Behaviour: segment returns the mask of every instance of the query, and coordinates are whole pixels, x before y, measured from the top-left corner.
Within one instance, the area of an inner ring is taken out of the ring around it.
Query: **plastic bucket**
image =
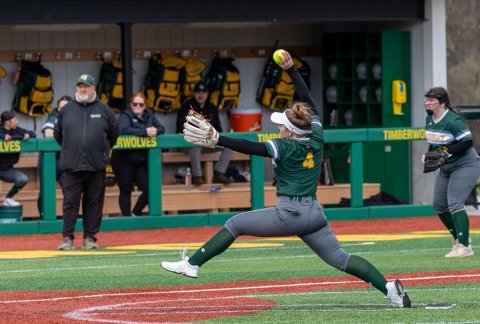
[[[250,132],[261,131],[261,125],[262,115],[261,110],[237,110],[231,112],[230,119],[230,125],[234,132]]]
[[[13,207],[1,206],[0,207],[0,223],[13,223],[18,222],[22,220],[23,209],[22,206]]]

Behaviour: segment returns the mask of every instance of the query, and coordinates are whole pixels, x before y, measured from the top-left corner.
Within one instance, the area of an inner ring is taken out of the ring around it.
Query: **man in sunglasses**
[[[201,81],[195,85],[193,92],[193,98],[186,100],[177,114],[176,131],[178,133],[183,133],[183,125],[186,121],[186,116],[191,108],[192,109],[206,117],[218,132],[223,132],[217,108],[213,104],[208,101],[208,89]],[[218,160],[215,164],[214,170],[213,183],[222,183],[227,184],[233,182],[233,180],[225,175],[225,173],[229,165],[233,152],[231,149],[193,147],[188,149],[190,159],[193,185],[202,185],[205,181],[202,174],[201,161],[201,156],[202,152],[211,152],[217,150],[221,150],[222,152]]]
[[[105,192],[105,170],[108,162],[110,150],[115,144],[119,134],[116,116],[109,107],[100,101],[96,94],[95,87],[95,80],[90,74],[83,74],[77,79],[75,99],[70,102],[59,112],[57,122],[54,128],[54,137],[61,147],[60,160],[61,167],[63,171],[62,178],[64,199],[63,204],[63,243],[58,246],[58,250],[74,250],[74,229],[79,213],[80,202],[82,202],[83,220],[83,249],[98,249],[96,234],[100,231]]]

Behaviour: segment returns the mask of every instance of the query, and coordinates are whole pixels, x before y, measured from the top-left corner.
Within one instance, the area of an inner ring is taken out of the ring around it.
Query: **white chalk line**
[[[66,267],[46,268],[4,270],[0,271],[0,274],[29,273],[42,272],[50,272],[74,270],[83,270],[106,269],[120,268],[143,267],[148,267],[152,266],[159,267],[160,261],[158,263],[136,264],[112,265],[84,266]],[[269,259],[281,259],[304,258],[318,258],[314,253],[306,255],[283,256],[272,257]],[[264,260],[263,256],[256,258],[242,258],[220,260],[214,260],[211,262],[224,262],[243,261]],[[173,253],[143,254],[141,255],[137,254],[137,256],[143,256],[168,255],[177,254],[178,252]],[[362,242],[360,243],[347,244],[350,246],[356,245],[357,246],[376,244],[373,242]],[[265,250],[268,248],[251,248],[247,249],[236,249],[235,251],[243,250],[244,251],[252,251]],[[304,246],[299,246],[297,247],[282,247],[282,249],[304,249],[308,250],[308,247]],[[125,258],[125,255],[121,256]]]
[[[106,293],[89,295],[69,296],[46,298],[29,299],[9,300],[4,300],[0,301],[0,304],[28,303],[49,302],[100,298],[113,297],[117,297],[146,296],[150,295],[154,296],[163,295],[188,294],[215,292],[226,292],[252,290],[252,289],[259,290],[282,288],[306,287],[332,285],[354,284],[363,283],[363,281],[355,279],[350,280],[336,281],[311,282],[288,284],[254,285],[252,286],[215,288],[193,289],[187,289],[164,291],[135,292],[115,293]],[[398,278],[404,281],[419,281],[440,279],[461,278],[475,278],[480,277],[480,273],[476,274],[464,274],[429,276],[418,277],[412,278],[404,277]],[[169,289],[173,287],[165,287]]]

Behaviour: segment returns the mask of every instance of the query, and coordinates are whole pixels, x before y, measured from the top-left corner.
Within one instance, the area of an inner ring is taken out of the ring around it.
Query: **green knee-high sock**
[[[189,258],[189,264],[194,265],[201,266],[209,260],[218,255],[224,252],[235,240],[234,236],[224,227],[218,232],[208,241],[200,248],[195,252],[191,258]]]
[[[461,211],[454,212],[452,215],[453,222],[455,225],[456,230],[456,234],[458,238],[459,243],[463,245],[468,247],[469,245],[469,220],[468,215],[465,210],[459,210]]]
[[[11,190],[7,193],[6,197],[8,198],[12,198],[14,195],[20,191],[21,187],[19,187],[15,185],[11,188]]]
[[[361,257],[355,255],[351,255],[348,262],[347,267],[345,271],[346,272],[370,284],[380,291],[385,295],[387,294],[386,284],[387,280],[381,272],[374,266],[369,262]]]
[[[455,240],[457,239],[457,232],[455,224],[451,213],[449,212],[445,212],[443,213],[437,214],[444,225],[448,230]]]

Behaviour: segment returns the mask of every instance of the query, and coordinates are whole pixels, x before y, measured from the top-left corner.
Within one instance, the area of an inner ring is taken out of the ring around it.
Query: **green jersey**
[[[302,138],[281,138],[270,140],[266,142],[268,153],[271,158],[274,165],[274,169],[278,196],[315,196],[323,157],[323,148],[324,144],[323,133],[323,128],[317,115],[312,115],[312,132],[308,137]]]
[[[439,120],[435,121],[433,116],[427,115],[426,120],[426,136],[427,142],[431,145],[430,150],[436,150],[442,147],[447,147],[460,142],[464,142],[472,140],[472,135],[468,127],[460,116],[449,110],[447,110],[443,116]],[[466,150],[465,152],[450,157],[447,162],[452,162],[457,160],[466,154],[470,150]]]

